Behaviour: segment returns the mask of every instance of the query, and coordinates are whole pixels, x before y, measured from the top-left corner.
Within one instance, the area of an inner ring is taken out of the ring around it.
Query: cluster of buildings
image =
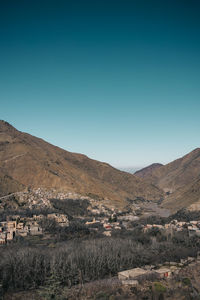
[[[59,226],[64,227],[69,226],[69,222],[68,217],[64,214],[54,213],[50,213],[52,214],[48,214],[47,217],[49,219],[53,219],[57,222]]]
[[[32,189],[28,188],[27,190],[20,192],[15,193],[2,197],[1,198],[2,201],[0,203],[0,209],[4,209],[4,206],[9,198],[15,196],[19,205],[24,206],[22,207],[32,209],[39,208],[52,208],[51,200],[49,199],[57,199],[61,200],[68,199],[91,199],[88,197],[79,195],[79,194],[72,192],[60,192],[55,189],[50,189],[40,188]]]
[[[12,241],[15,237],[16,236],[20,236],[25,237],[28,235],[41,235],[43,232],[41,227],[39,223],[44,217],[44,215],[35,215],[34,214],[32,218],[25,217],[21,217],[18,215],[14,215],[10,217],[8,217],[6,221],[0,222],[0,244],[5,244],[10,241]],[[52,213],[47,215],[48,220],[49,219],[55,219],[55,220],[61,227],[69,226],[69,222],[67,216],[63,214],[56,213]]]
[[[173,278],[174,275],[178,275],[181,270],[186,266],[191,265],[189,266],[194,266],[195,264],[200,263],[200,253],[197,253],[197,258],[193,257],[189,257],[185,259],[180,259],[182,260],[178,263],[174,262],[167,262],[161,265],[161,264],[157,266],[153,266],[147,265],[141,268],[136,268],[128,270],[123,271],[118,273],[118,279],[125,285],[129,285],[136,286],[145,281],[153,281],[162,279],[166,279]]]
[[[103,223],[103,227],[104,229],[103,234],[106,236],[111,236],[112,230],[121,230],[121,226],[119,222],[115,221],[117,222],[112,222],[110,223],[106,221],[104,222]]]
[[[98,224],[103,227],[104,231],[103,234],[106,236],[111,236],[113,230],[120,230],[124,228],[128,230],[132,230],[134,229],[131,224],[133,222],[139,219],[137,216],[131,215],[117,216],[116,220],[114,221],[112,220],[116,217],[115,212],[108,217],[99,217],[95,218],[94,217],[92,221],[87,221],[85,224],[89,227],[94,224]],[[166,233],[167,234],[172,234],[175,232],[179,232],[185,230],[187,230],[189,236],[194,236],[192,235],[200,236],[200,220],[198,221],[190,221],[188,222],[178,221],[174,219],[169,223],[164,225],[156,224],[147,224],[143,226],[143,231],[146,232],[149,230],[156,228]]]
[[[59,192],[54,189],[46,190],[48,189],[40,188],[36,188],[38,189],[34,189],[23,192],[18,195],[19,201],[21,203],[26,203],[26,205],[29,209],[38,208],[42,208],[46,207],[50,208],[52,207],[50,199],[59,199],[61,200],[69,198],[74,198],[79,197],[79,195],[74,193],[69,192],[63,193],[65,192]]]
[[[99,225],[103,230],[103,234],[106,236],[111,236],[112,229],[113,230],[121,230],[121,227],[120,222],[116,221],[113,221],[109,222],[109,218],[105,217],[99,219],[93,218],[93,220],[92,221],[88,221],[84,224],[86,225],[91,229],[90,227],[94,225]],[[95,229],[97,231],[98,229],[96,228],[92,228]]]
[[[134,229],[131,224],[133,222],[139,219],[137,216],[131,215],[118,216],[116,217],[115,212],[108,217],[97,217],[92,219],[94,220],[90,221],[87,221],[85,224],[89,227],[94,224],[98,224],[102,226],[104,230],[103,234],[110,237],[113,230],[119,230],[123,228],[127,229],[128,230],[132,230]],[[200,220],[198,221],[190,221],[188,222],[178,221],[174,219],[169,223],[164,225],[156,224],[149,224],[143,225],[143,232],[147,232],[152,229],[156,228],[166,233],[167,234],[172,234],[175,232],[179,232],[185,230],[187,230],[189,236],[194,236],[192,235],[200,236]],[[113,220],[116,218],[114,222]]]
[[[186,222],[174,220],[173,220],[169,223],[164,225],[152,224],[147,224],[143,227],[143,231],[146,232],[151,229],[156,228],[160,229],[161,230],[165,230],[165,231],[173,233],[173,231],[180,231],[187,230],[189,235],[190,236],[191,236],[195,235],[200,236],[200,221],[192,221]]]
[[[24,237],[28,235],[38,235],[42,234],[42,229],[39,225],[38,222],[30,218],[20,218],[20,216],[13,216],[11,220],[0,222],[0,244],[5,244],[10,241],[12,241],[15,237],[16,236],[22,236]]]

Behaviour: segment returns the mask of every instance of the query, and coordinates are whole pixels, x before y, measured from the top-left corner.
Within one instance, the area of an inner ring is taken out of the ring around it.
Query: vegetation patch
[[[66,199],[62,200],[58,199],[51,199],[50,201],[54,208],[69,216],[86,216],[88,215],[88,211],[87,209],[90,203],[89,202],[87,199]]]
[[[161,283],[159,282],[155,282],[154,284],[154,288],[156,292],[161,293],[165,293],[167,290],[165,286]]]
[[[182,279],[182,281],[183,285],[188,286],[192,285],[191,284],[191,280],[188,278],[186,277]]]

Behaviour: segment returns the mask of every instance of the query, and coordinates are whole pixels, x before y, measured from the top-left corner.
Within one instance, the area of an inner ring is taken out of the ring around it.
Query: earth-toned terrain
[[[133,175],[116,169],[108,164],[90,159],[84,155],[69,152],[48,143],[43,140],[17,130],[12,126],[6,122],[0,120],[0,158],[1,182],[1,195],[9,193],[29,187],[34,188],[40,187],[45,188],[55,188],[59,190],[77,192],[81,194],[90,196],[101,199],[109,200],[117,206],[123,206],[127,203],[126,200],[130,199],[134,200],[138,197],[148,200],[157,201],[161,200],[163,196],[162,190],[151,184],[146,182],[139,178]]]
[[[183,208],[187,208],[191,206],[199,210],[200,192],[200,148],[197,148],[188,154],[166,165],[152,169],[151,166],[146,168],[146,170],[150,169],[149,175],[144,172],[143,170],[136,173],[136,175],[145,174],[145,180],[155,185],[161,189],[165,192],[165,198],[162,204],[164,206],[171,209],[173,211]],[[194,206],[195,202],[198,205]]]
[[[130,200],[133,201],[139,199],[156,202],[160,205],[173,211],[183,208],[199,209],[200,197],[200,147],[194,150],[188,154],[166,165],[156,163],[149,166],[138,171],[133,175],[115,168],[106,163],[93,160],[82,154],[72,153],[50,144],[41,139],[26,133],[21,132],[5,121],[0,121],[0,197],[16,192],[39,187],[49,189],[55,188],[56,190],[79,193],[79,194],[101,200],[110,201],[111,204],[117,207],[125,207]]]

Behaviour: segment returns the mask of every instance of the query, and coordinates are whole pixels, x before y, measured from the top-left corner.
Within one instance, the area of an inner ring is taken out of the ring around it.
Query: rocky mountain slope
[[[188,154],[176,160],[153,171],[151,176],[147,179],[154,183],[161,188],[173,192],[178,189],[183,187],[188,184],[195,183],[193,182],[197,179],[200,174],[200,148],[197,148]]]
[[[9,178],[9,182],[8,187],[3,189],[0,193],[7,193],[17,189],[21,190],[23,186],[34,188],[40,187],[47,188],[54,188],[58,190],[76,192],[80,194],[87,195],[100,199],[111,200],[114,205],[125,205],[127,198],[134,199],[138,197],[155,201],[159,201],[163,196],[162,191],[153,185],[145,182],[141,179],[133,175],[116,169],[105,163],[93,160],[84,155],[69,152],[48,143],[41,139],[19,131],[5,121],[0,121],[0,166],[3,174]],[[11,186],[14,187],[9,191]]]
[[[187,184],[183,187],[178,189],[171,194],[165,197],[165,199],[162,204],[162,206],[171,210],[172,211],[176,211],[182,208],[187,208],[191,210],[200,210],[200,175],[199,178],[193,182],[189,184]]]
[[[161,167],[155,169],[151,172],[150,176],[146,176],[145,179],[150,183],[154,184],[163,190],[166,194],[165,199],[162,204],[166,207],[174,211],[185,207],[189,207],[200,200],[200,148],[197,148],[188,154],[168,164]]]
[[[9,176],[3,172],[4,171],[0,169],[0,197],[1,197],[5,195],[9,195],[7,194],[13,193],[24,190],[25,188],[25,186],[12,178],[13,177]]]
[[[161,167],[162,166],[163,166],[162,164],[158,163],[153,163],[153,164],[135,172],[134,175],[135,175],[141,178],[146,178],[152,175],[153,171]]]

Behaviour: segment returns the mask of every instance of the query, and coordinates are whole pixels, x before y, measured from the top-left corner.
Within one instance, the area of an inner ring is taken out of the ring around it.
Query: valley
[[[41,139],[19,131],[5,121],[0,121],[0,253],[3,258],[0,263],[0,291],[4,300],[17,299],[26,299],[30,294],[33,299],[48,299],[52,297],[56,299],[97,299],[105,288],[103,299],[141,299],[139,297],[164,297],[171,294],[171,299],[185,295],[174,287],[173,282],[165,278],[153,278],[137,283],[120,280],[116,275],[129,270],[151,270],[152,274],[161,274],[164,267],[171,274],[171,266],[178,266],[178,273],[173,278],[188,295],[199,294],[200,290],[190,271],[190,263],[195,263],[194,268],[199,269],[197,256],[200,250],[199,238],[200,234],[200,192],[199,188],[200,160],[200,150],[196,149],[183,157],[166,165],[157,163],[131,174],[117,169],[103,162],[93,160],[82,154],[72,153],[52,145]],[[105,282],[110,282],[110,292],[104,287]],[[89,291],[88,287],[94,289],[94,298]],[[186,287],[184,284],[186,276],[188,276]],[[146,286],[151,286],[150,292]]]

